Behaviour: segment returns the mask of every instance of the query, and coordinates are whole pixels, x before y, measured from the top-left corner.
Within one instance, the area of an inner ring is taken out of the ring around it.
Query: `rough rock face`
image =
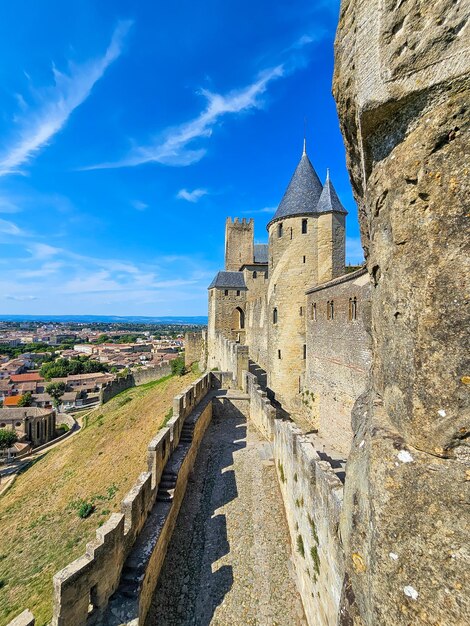
[[[373,361],[369,391],[356,404],[353,417],[355,436],[347,471],[344,513],[341,530],[346,552],[347,574],[343,591],[342,623],[375,625],[420,624],[466,624],[470,622],[469,578],[469,513],[466,505],[470,475],[470,450],[468,446],[470,373],[468,331],[469,268],[469,155],[470,55],[468,51],[470,2],[466,0],[343,0],[337,34],[334,92],[346,146],[349,171],[360,214],[362,240],[373,284],[371,322]]]

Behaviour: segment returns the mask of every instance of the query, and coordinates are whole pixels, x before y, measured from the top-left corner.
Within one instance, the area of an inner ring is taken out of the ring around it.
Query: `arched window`
[[[236,295],[239,296],[240,296],[240,290],[237,290]]]
[[[283,224],[282,222],[278,224],[278,236],[279,238],[282,237],[283,233]]]
[[[277,308],[274,308],[273,311],[273,324],[277,324],[278,318],[278,312]]]
[[[317,312],[316,303],[312,303],[311,308],[311,319],[314,321],[318,320],[317,319]]]
[[[278,359],[281,359],[281,351],[279,348],[278,353]]]
[[[36,435],[37,439],[40,439],[40,424],[39,420],[36,424]]]
[[[302,231],[301,229],[302,234],[306,234],[307,232],[307,228],[308,220],[306,219],[302,219]]]
[[[225,290],[224,293],[225,296],[228,296],[229,292],[228,290]]]
[[[306,261],[306,257],[304,254],[303,258],[303,262],[305,265]]]
[[[307,352],[307,347],[305,343],[303,346],[303,358],[305,361]]]
[[[302,316],[303,316],[303,308],[304,307],[300,306],[299,311],[299,315]]]
[[[349,299],[349,321],[353,321],[357,319],[357,298],[355,297]]]
[[[257,278],[257,271],[255,271],[257,270],[253,271],[253,278]]]
[[[291,226],[290,231],[290,238],[292,241],[293,235],[293,229]]]

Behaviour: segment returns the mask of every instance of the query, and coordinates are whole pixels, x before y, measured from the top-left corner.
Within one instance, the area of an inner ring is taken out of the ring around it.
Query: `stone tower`
[[[236,217],[232,223],[230,216],[226,221],[225,236],[225,269],[228,271],[239,271],[242,265],[253,263],[254,255],[254,222],[252,218],[248,221],[244,218],[240,221]]]
[[[317,206],[318,218],[318,238],[317,242],[318,256],[318,284],[327,282],[343,274],[345,270],[345,218],[347,214],[338,197],[331,181],[328,169],[326,180]]]
[[[306,348],[306,330],[307,316],[305,292],[310,287],[344,272],[344,217],[346,213],[340,202],[328,177],[324,188],[308,157],[304,145],[304,151],[276,213],[268,225],[269,246],[268,327],[269,372],[268,385],[275,393],[277,398],[287,410],[298,412],[301,408],[301,394],[305,370]]]

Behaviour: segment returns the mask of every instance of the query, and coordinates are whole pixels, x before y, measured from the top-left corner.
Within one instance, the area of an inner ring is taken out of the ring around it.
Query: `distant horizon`
[[[79,321],[83,322],[92,321],[99,321],[103,323],[123,322],[144,323],[162,323],[169,322],[185,324],[206,325],[208,320],[207,316],[134,316],[102,315],[96,314],[90,315],[82,314],[84,315],[36,314],[0,314],[0,321],[6,322],[10,321],[14,322],[21,321],[39,321],[43,322],[52,321],[56,322],[59,321]]]

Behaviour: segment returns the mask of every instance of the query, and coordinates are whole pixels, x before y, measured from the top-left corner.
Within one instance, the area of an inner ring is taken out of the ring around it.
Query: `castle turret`
[[[243,265],[252,264],[254,259],[254,222],[252,218],[248,221],[244,218],[240,221],[236,217],[232,223],[230,216],[226,221],[225,238],[225,269],[228,271],[239,271]]]
[[[325,183],[319,199],[317,208],[318,216],[318,283],[324,283],[345,273],[345,219],[347,212],[344,208],[339,199],[329,176],[329,170],[327,170],[327,175]]]
[[[322,185],[307,155],[304,144],[304,151],[275,215],[268,225],[269,239],[269,284],[268,291],[269,375],[268,384],[287,410],[295,410],[300,402],[300,394],[305,366],[306,349],[305,332],[305,290],[318,282],[318,253],[317,240],[318,218],[318,205],[322,191]]]

